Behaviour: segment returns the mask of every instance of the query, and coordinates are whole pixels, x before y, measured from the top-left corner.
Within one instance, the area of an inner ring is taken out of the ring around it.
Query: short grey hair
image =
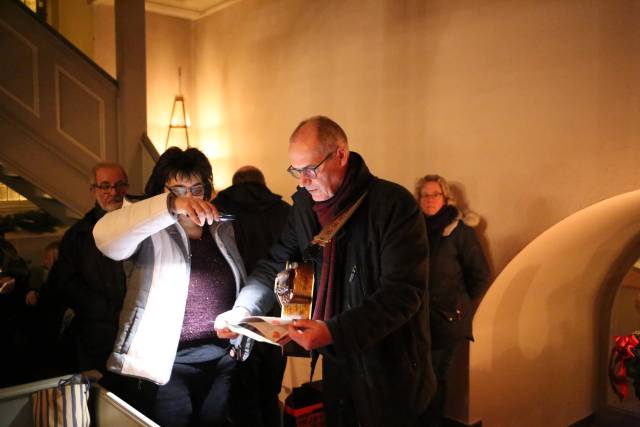
[[[415,185],[414,191],[414,195],[417,201],[419,202],[421,198],[421,191],[424,185],[428,182],[434,182],[439,184],[445,199],[445,203],[449,205],[455,205],[455,199],[450,189],[450,187],[446,179],[440,175],[434,174],[428,174],[418,179]]]
[[[128,177],[126,172],[124,168],[120,164],[113,162],[102,162],[97,164],[92,168],[91,173],[90,184],[93,185],[97,184],[96,181],[96,174],[98,170],[103,169],[119,169],[122,173],[125,179],[125,182],[128,182]]]
[[[319,115],[311,117],[300,122],[291,135],[289,142],[291,143],[298,135],[301,129],[307,125],[313,125],[316,130],[318,139],[322,153],[326,155],[340,147],[348,148],[348,139],[344,130],[334,121],[326,116]]]

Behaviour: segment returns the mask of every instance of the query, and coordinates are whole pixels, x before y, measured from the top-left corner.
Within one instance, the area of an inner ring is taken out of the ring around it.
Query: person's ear
[[[336,151],[336,156],[341,166],[346,166],[348,162],[349,151],[344,147],[340,146],[339,146]]]

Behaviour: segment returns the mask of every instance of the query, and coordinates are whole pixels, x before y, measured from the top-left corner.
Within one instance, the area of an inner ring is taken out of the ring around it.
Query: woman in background
[[[162,426],[228,425],[228,399],[236,360],[229,355],[229,341],[218,339],[213,326],[217,315],[231,309],[245,278],[244,265],[237,250],[231,222],[218,222],[217,210],[209,203],[213,190],[211,165],[203,153],[193,147],[183,151],[173,146],[160,157],[145,188],[146,199],[105,215],[94,227],[96,246],[107,256],[116,260],[126,260],[127,291],[121,315],[118,337],[108,363],[109,370],[125,375],[144,379],[133,397],[125,391],[140,410]],[[263,310],[258,305],[246,308],[246,314]],[[268,288],[255,290],[261,295],[272,293]]]
[[[424,214],[428,234],[430,251],[429,293],[430,311],[430,323],[432,339],[432,362],[437,381],[437,392],[433,397],[428,410],[428,426],[442,426],[447,392],[448,373],[456,348],[465,338],[473,340],[471,327],[473,314],[489,283],[489,267],[481,246],[473,228],[479,224],[479,216],[469,211],[464,214],[456,207],[448,184],[444,178],[438,175],[426,175],[418,180],[415,187],[415,195]]]

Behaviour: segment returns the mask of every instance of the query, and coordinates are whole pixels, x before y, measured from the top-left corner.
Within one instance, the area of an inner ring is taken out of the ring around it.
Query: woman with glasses
[[[432,340],[432,362],[437,381],[437,391],[430,404],[428,412],[428,426],[442,426],[447,388],[447,377],[454,353],[459,344],[465,339],[473,340],[471,326],[473,313],[489,283],[489,267],[481,246],[473,228],[479,224],[479,216],[472,212],[462,213],[456,206],[447,181],[439,175],[426,175],[418,180],[415,187],[415,196],[423,212],[427,229],[430,249],[429,280],[430,324]]]
[[[119,335],[108,363],[110,371],[142,379],[132,403],[160,425],[182,426],[193,425],[226,425],[228,420],[227,406],[232,374],[237,361],[230,356],[230,341],[218,339],[213,328],[215,316],[232,308],[245,278],[244,266],[236,247],[231,223],[220,221],[220,216],[209,201],[213,191],[211,165],[203,153],[194,148],[183,150],[173,146],[160,157],[145,188],[146,199],[107,215],[95,226],[94,233],[97,246],[109,258],[126,261],[127,293],[120,318]],[[264,298],[273,298],[267,287],[256,288],[257,305]],[[245,308],[248,315],[261,309],[257,306]],[[247,356],[246,348],[238,347],[236,354]]]

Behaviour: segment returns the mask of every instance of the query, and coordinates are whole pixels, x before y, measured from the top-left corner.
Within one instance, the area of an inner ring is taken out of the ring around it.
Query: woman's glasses
[[[189,192],[195,197],[204,196],[204,184],[195,184],[194,186],[188,187],[182,185],[166,186],[164,187],[167,189],[177,197],[185,197]]]
[[[443,196],[443,193],[439,192],[435,193],[425,193],[421,194],[421,198],[428,199],[437,199]]]

